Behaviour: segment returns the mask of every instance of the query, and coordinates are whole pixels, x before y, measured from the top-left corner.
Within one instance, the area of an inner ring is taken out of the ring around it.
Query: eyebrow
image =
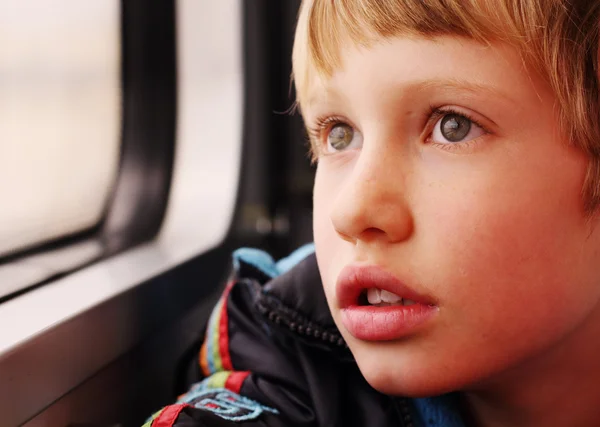
[[[424,90],[436,89],[446,91],[457,91],[466,92],[476,96],[484,95],[502,99],[513,104],[517,104],[517,102],[507,94],[495,86],[459,79],[449,78],[443,79],[431,79],[419,81],[412,81],[395,86],[404,92],[418,92]],[[340,93],[329,85],[308,98],[307,105],[312,105],[318,101],[331,100],[338,100],[344,97],[343,93]]]
[[[485,94],[500,98],[512,103],[516,103],[516,101],[507,94],[498,88],[492,85],[484,84],[460,79],[448,78],[450,79],[429,80],[418,82],[410,85],[413,89],[424,90],[434,88],[451,91],[454,90],[465,91],[477,95]]]

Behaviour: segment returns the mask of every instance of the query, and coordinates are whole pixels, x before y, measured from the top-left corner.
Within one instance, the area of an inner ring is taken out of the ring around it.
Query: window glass
[[[0,206],[0,258],[51,240],[90,229],[101,221],[117,172],[120,144],[120,4],[117,0],[88,1],[74,0],[0,0]]]

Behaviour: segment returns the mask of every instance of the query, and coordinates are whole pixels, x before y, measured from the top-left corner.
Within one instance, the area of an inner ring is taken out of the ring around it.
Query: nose
[[[388,243],[397,243],[408,239],[414,233],[414,222],[407,196],[406,185],[409,173],[404,162],[400,162],[396,156],[374,151],[370,153],[363,148],[346,182],[334,202],[330,216],[335,230],[340,237],[354,244],[358,242],[384,241]]]

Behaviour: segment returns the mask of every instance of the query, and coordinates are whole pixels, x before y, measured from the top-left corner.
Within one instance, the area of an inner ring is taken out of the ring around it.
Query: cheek
[[[571,156],[571,160],[559,168],[548,168],[544,162],[526,161],[514,161],[509,167],[458,177],[450,185],[422,187],[430,189],[420,200],[421,213],[417,216],[423,231],[422,239],[418,243],[421,262],[435,266],[428,279],[449,309],[458,317],[457,321],[475,325],[487,325],[490,333],[501,329],[506,336],[520,333],[530,324],[532,329],[543,328],[550,318],[568,328],[574,323],[589,299],[589,290],[579,284],[585,281],[585,262],[584,248],[587,232],[580,194],[585,168],[578,156]]]

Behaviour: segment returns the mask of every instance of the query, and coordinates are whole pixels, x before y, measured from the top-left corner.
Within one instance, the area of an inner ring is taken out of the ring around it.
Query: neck
[[[580,328],[544,354],[502,374],[476,390],[465,392],[464,397],[465,411],[472,425],[480,427],[520,427],[581,426],[597,425],[600,415],[600,359],[600,314],[593,314]]]

